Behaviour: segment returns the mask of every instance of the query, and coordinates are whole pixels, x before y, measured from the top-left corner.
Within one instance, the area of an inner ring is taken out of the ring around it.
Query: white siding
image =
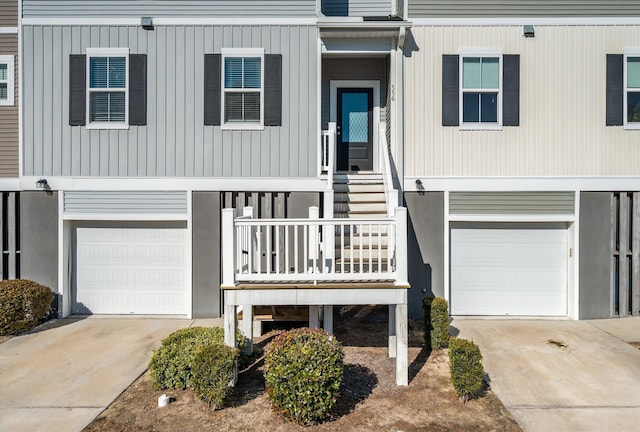
[[[521,26],[414,27],[405,47],[406,74],[405,117],[405,176],[619,176],[640,175],[640,132],[605,126],[606,53],[623,53],[625,47],[640,46],[640,26],[536,26],[535,38],[523,38]],[[520,127],[504,127],[502,131],[462,131],[455,127],[442,127],[442,54],[459,54],[461,48],[499,48],[506,54],[520,54]]]

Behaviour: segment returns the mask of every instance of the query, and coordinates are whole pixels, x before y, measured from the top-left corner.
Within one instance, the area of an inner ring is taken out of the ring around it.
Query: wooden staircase
[[[387,205],[382,174],[372,173],[374,174],[336,174],[334,178],[334,218],[357,219],[383,219],[388,217]],[[381,226],[373,224],[358,227],[348,226],[335,232],[335,247],[336,267],[341,270],[344,265],[345,271],[351,271],[351,266],[354,266],[354,271],[385,270],[386,265],[379,269],[378,258],[385,258],[388,254],[388,226]],[[372,250],[367,246],[371,243],[375,245]]]

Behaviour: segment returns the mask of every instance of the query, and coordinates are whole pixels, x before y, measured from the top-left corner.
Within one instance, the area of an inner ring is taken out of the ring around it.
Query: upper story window
[[[625,51],[625,60],[624,65],[625,69],[624,82],[625,80],[624,89],[625,92],[624,99],[625,127],[632,129],[640,129],[640,49],[629,49]]]
[[[14,89],[15,85],[14,80],[14,56],[10,55],[2,55],[0,58],[0,106],[14,106]]]
[[[458,126],[462,130],[500,130],[504,126],[519,126],[520,70],[520,56],[516,54],[502,54],[501,49],[465,49],[459,54],[446,54],[442,56],[442,126]]]
[[[261,129],[264,125],[264,49],[222,49],[222,84],[223,94],[222,127],[230,129]]]
[[[88,128],[115,129],[128,128],[128,56],[129,52],[128,48],[87,48],[87,94],[88,98],[87,109]]]
[[[462,88],[460,93],[461,103],[461,122],[463,126],[467,124],[495,126],[501,126],[501,56],[462,56],[461,58],[461,76]]]

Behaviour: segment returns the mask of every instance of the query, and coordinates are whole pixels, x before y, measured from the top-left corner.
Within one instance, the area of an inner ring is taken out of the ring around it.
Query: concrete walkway
[[[505,320],[457,319],[452,322],[453,332],[459,331],[459,337],[474,340],[481,348],[485,369],[489,376],[492,389],[526,432],[573,431],[614,431],[619,432],[640,430],[640,350],[626,343],[640,341],[640,317],[610,320],[576,321],[552,320]]]
[[[0,428],[1,432],[26,431],[50,431],[71,432],[80,431],[98,415],[146,369],[153,349],[159,346],[161,339],[177,329],[194,325],[210,325],[214,323],[195,320],[155,318],[131,318],[91,317],[84,319],[65,319],[54,322],[54,327],[31,334],[12,338],[0,345]]]

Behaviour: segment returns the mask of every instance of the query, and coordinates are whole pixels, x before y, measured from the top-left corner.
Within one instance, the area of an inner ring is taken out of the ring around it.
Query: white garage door
[[[103,223],[99,225],[95,223],[77,224],[74,230],[74,266],[75,272],[73,313],[88,314],[186,314],[188,307],[187,303],[186,230],[184,223]]]
[[[453,226],[451,230],[451,310],[453,315],[518,315],[541,316],[565,316],[567,312],[567,240],[568,234],[566,226],[551,224],[468,224]]]

